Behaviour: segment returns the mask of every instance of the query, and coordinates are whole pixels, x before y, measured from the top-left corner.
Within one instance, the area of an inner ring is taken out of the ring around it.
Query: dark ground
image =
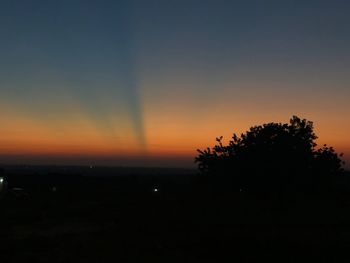
[[[5,167],[5,174],[8,185],[7,193],[0,197],[0,262],[181,262],[350,262],[350,197],[347,193],[348,180],[339,183],[344,187],[341,191],[328,196],[317,197],[311,196],[288,202],[288,206],[282,206],[263,197],[251,196],[243,192],[226,194],[219,191],[214,192],[201,188],[195,173],[189,170],[108,168],[60,167]]]

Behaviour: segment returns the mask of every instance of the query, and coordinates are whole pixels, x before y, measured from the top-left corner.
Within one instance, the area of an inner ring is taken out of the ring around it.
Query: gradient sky
[[[191,166],[197,149],[215,144],[215,137],[223,135],[228,140],[233,132],[243,132],[253,125],[273,121],[286,123],[293,114],[314,121],[319,144],[328,143],[339,152],[343,152],[350,168],[350,0],[251,1],[191,0],[139,0],[112,1],[64,0],[29,1],[1,0],[0,8],[0,163],[26,163]]]

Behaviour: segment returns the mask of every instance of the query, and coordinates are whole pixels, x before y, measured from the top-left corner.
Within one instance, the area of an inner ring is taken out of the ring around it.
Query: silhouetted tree
[[[293,116],[289,123],[285,124],[279,123],[269,123],[258,126],[251,127],[249,131],[240,135],[234,134],[227,146],[222,143],[222,137],[216,138],[217,144],[212,148],[208,148],[204,150],[198,150],[199,154],[195,159],[201,173],[209,178],[211,184],[218,184],[222,187],[234,187],[236,190],[245,191],[271,192],[306,191],[323,190],[332,184],[334,177],[342,173],[342,163],[341,156],[336,153],[333,148],[326,145],[317,150],[315,141],[318,137],[315,135],[312,122]]]

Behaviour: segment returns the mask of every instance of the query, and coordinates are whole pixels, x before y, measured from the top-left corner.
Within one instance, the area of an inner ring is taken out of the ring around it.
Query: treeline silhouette
[[[254,194],[258,193],[280,198],[284,195],[309,194],[324,194],[335,190],[335,182],[344,172],[341,166],[345,163],[341,160],[342,154],[337,154],[333,148],[325,145],[318,149],[316,142],[317,137],[312,122],[293,115],[289,123],[269,123],[252,127],[246,132],[240,135],[234,134],[232,138],[227,145],[223,145],[223,137],[216,138],[217,144],[213,147],[202,150],[198,150],[199,154],[195,159],[203,180],[216,191],[242,191]]]

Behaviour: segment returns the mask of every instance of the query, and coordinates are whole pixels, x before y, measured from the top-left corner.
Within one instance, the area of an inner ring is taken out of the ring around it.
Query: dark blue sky
[[[165,143],[170,140],[180,141],[189,136],[194,139],[202,124],[208,121],[217,122],[217,128],[205,132],[207,136],[245,127],[258,121],[288,119],[291,114],[299,114],[320,123],[320,133],[328,140],[332,134],[339,139],[331,140],[340,145],[346,145],[345,150],[350,149],[350,141],[343,135],[350,130],[348,98],[350,98],[349,78],[350,60],[350,1],[317,1],[138,1],[20,1],[12,0],[0,2],[0,87],[3,118],[18,118],[18,126],[37,125],[44,129],[59,131],[70,136],[72,123],[83,120],[109,143],[116,139],[119,143],[133,141],[142,148],[148,148],[155,153],[165,146],[170,150],[174,147],[174,152],[189,152],[192,145],[180,149]],[[202,137],[192,143],[197,145],[206,142]],[[345,122],[347,131],[339,132],[340,128]],[[329,129],[329,120],[336,129]],[[223,116],[216,121],[214,114]],[[8,127],[5,131],[10,132],[13,127]],[[233,125],[223,124],[225,120]]]

